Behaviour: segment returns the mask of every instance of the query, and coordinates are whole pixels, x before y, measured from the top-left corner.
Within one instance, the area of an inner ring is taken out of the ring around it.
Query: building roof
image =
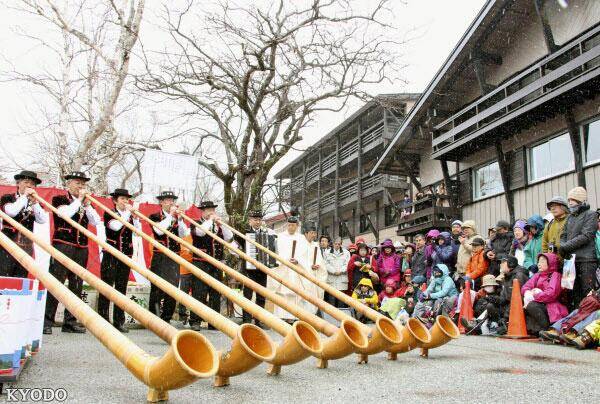
[[[316,148],[324,143],[346,128],[364,113],[374,106],[379,104],[378,100],[392,99],[398,101],[408,101],[415,100],[419,97],[419,93],[394,93],[390,94],[379,94],[372,100],[367,102],[342,122],[339,124],[301,154],[294,159],[275,174],[275,178],[280,178],[284,173],[292,168],[296,164],[301,161]]]
[[[431,99],[437,95],[435,90],[447,79],[452,70],[456,69],[460,59],[465,57],[467,45],[472,45],[491,24],[492,20],[497,13],[501,13],[504,7],[511,0],[488,0],[484,5],[475,18],[428,85],[418,99],[395,135],[384,151],[381,157],[370,171],[370,175],[374,174],[382,167],[389,163],[394,158],[394,151],[405,146],[410,139],[413,127],[430,106]]]

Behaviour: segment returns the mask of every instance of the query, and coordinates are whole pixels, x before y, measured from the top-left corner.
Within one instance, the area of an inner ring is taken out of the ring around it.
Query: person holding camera
[[[560,238],[567,220],[569,209],[568,203],[562,196],[554,196],[546,205],[548,209],[552,214],[553,218],[545,227],[542,239],[542,253],[557,253],[561,242]]]
[[[495,228],[496,233],[493,239],[491,239],[488,246],[485,251],[485,255],[490,262],[488,273],[497,276],[500,274],[500,256],[509,254],[511,250],[513,238],[513,233],[509,230],[511,227],[507,221],[503,220],[499,220],[496,225]]]

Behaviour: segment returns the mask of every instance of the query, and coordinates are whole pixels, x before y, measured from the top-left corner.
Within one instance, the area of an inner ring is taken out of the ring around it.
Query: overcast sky
[[[407,65],[402,75],[407,84],[394,88],[386,83],[374,88],[373,93],[419,92],[424,89],[483,5],[485,0],[408,0],[405,5],[398,5],[397,12],[398,23],[411,39],[402,50],[403,56],[401,63]],[[22,135],[22,128],[31,122],[31,114],[34,95],[22,85],[12,82],[2,82],[0,86],[0,120],[2,124],[0,135],[0,161],[9,155],[22,160],[23,151],[29,147],[30,140]],[[43,26],[10,10],[4,10],[0,15],[0,48],[2,52],[0,59],[0,70],[5,71],[10,64],[17,70],[24,70],[32,72],[41,67],[48,55],[36,48],[32,48],[30,42],[14,34],[13,29],[16,23],[26,31],[43,32]],[[325,114],[318,117],[311,128],[305,130],[303,142],[297,146],[301,149],[312,144],[360,107],[360,102],[354,102],[345,111],[335,114]],[[146,28],[146,37],[142,31],[141,42],[161,37],[154,32],[154,28],[149,24]],[[276,167],[281,167],[295,157],[298,153],[291,153]],[[179,146],[174,144],[171,151],[176,151]],[[157,3],[147,2],[148,8]]]

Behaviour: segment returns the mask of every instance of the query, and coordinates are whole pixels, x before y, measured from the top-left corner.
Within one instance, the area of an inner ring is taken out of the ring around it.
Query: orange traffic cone
[[[529,338],[527,331],[526,324],[525,315],[523,307],[523,302],[521,294],[521,286],[518,280],[514,278],[513,283],[511,299],[511,304],[509,316],[508,333],[503,337],[516,339],[523,338]]]
[[[461,308],[459,313],[458,324],[459,329],[461,334],[465,334],[466,331],[461,321],[462,318],[466,318],[468,320],[473,320],[474,317],[472,300],[470,291],[471,293],[470,281],[467,281],[463,290],[462,297]]]

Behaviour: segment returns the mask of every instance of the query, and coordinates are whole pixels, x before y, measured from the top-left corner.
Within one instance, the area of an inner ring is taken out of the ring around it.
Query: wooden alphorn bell
[[[156,402],[168,399],[168,391],[186,386],[201,378],[211,377],[216,373],[218,366],[216,351],[210,342],[200,334],[189,330],[179,331],[126,297],[77,264],[41,238],[30,231],[0,210],[0,217],[47,252],[68,269],[97,289],[101,293],[135,318],[169,344],[171,348],[160,358],[150,356],[121,333],[62,284],[54,276],[38,267],[35,261],[0,231],[0,244],[8,252],[35,277],[42,282],[50,293],[54,296],[104,345],[118,358],[135,377],[149,387],[147,401]]]
[[[104,210],[116,220],[120,221],[126,226],[156,247],[163,249],[165,254],[188,270],[205,283],[250,313],[260,321],[267,325],[284,337],[283,342],[276,348],[275,355],[267,361],[272,365],[269,370],[269,374],[274,375],[279,374],[282,365],[289,365],[302,360],[309,356],[320,356],[323,350],[323,346],[318,334],[310,324],[300,321],[291,326],[256,304],[235,292],[221,282],[215,279],[178,255],[167,249],[151,237],[125,221],[93,197],[88,196],[92,203]],[[209,263],[233,276],[243,276],[236,271],[219,261],[197,249],[191,244],[170,232],[151,220],[140,212],[136,210],[134,214],[171,238],[183,245],[191,251],[201,256]]]
[[[208,307],[146,268],[138,264],[129,257],[99,238],[86,228],[70,218],[61,214],[59,210],[43,199],[36,195],[36,199],[42,204],[55,213],[118,259],[143,276],[160,289],[204,319],[210,324],[232,338],[232,344],[228,352],[219,352],[219,365],[214,384],[216,386],[225,386],[229,384],[229,378],[246,372],[263,362],[272,360],[275,354],[275,347],[270,337],[258,327],[250,324],[239,325]]]
[[[338,359],[367,346],[367,338],[362,333],[358,324],[353,321],[344,321],[339,328],[327,322],[313,313],[309,312],[298,306],[289,304],[285,299],[240,273],[196,248],[190,243],[166,231],[166,233],[194,253],[211,263],[244,285],[249,287],[269,300],[297,317],[302,321],[309,323],[321,332],[330,337],[325,343],[321,353],[312,354],[319,359],[319,368],[326,368],[328,360]],[[161,227],[144,216],[135,212],[141,219],[145,220],[158,229],[165,232]],[[270,317],[274,317],[278,323],[285,327],[290,327],[287,323],[267,312]],[[199,224],[184,214],[180,215],[198,227]],[[273,367],[268,371],[272,374],[278,371],[278,367]],[[284,336],[283,330],[274,329]],[[250,258],[250,262],[257,262]],[[263,321],[260,317],[256,317],[261,321]],[[226,245],[230,243],[223,241]]]
[[[389,358],[395,360],[395,354],[413,349],[430,342],[431,338],[427,329],[422,323],[411,321],[403,327],[388,318],[375,310],[361,303],[311,274],[306,272],[302,267],[296,265],[243,234],[228,224],[222,224],[238,236],[249,242],[265,253],[310,281],[328,293],[371,320],[375,322],[375,328],[364,326],[370,333],[369,346],[360,352],[359,363],[367,363],[368,356],[385,350],[390,353]],[[338,320],[351,317],[324,301],[307,294],[301,289],[272,276],[279,282]],[[258,269],[264,270],[264,265]]]

